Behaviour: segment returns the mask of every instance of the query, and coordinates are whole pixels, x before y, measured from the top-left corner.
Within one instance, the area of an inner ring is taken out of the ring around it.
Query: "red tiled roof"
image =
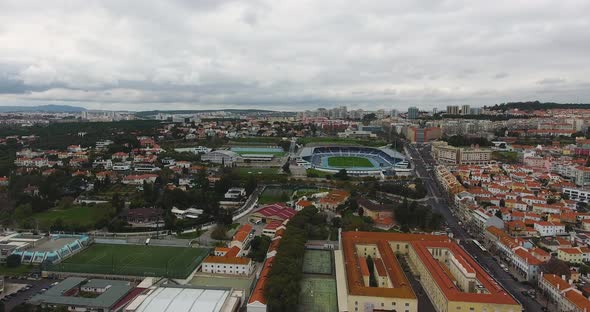
[[[572,289],[573,290],[566,291],[564,295],[566,299],[576,306],[581,311],[590,311],[590,300],[585,297],[577,291]]]
[[[260,276],[250,297],[248,303],[249,304],[256,302],[266,305],[266,299],[264,293],[265,285],[269,275],[270,269],[271,271],[273,260],[274,262],[274,257],[270,257],[272,258],[267,259],[260,274]]]
[[[529,265],[540,265],[542,262],[526,250],[523,248],[518,248],[513,252],[522,259],[526,261]]]
[[[361,273],[363,277],[365,276],[369,276],[369,271],[367,262],[365,257],[358,257],[358,262],[360,266]]]
[[[294,209],[290,208],[283,204],[274,204],[263,207],[253,214],[258,215],[268,218],[273,218],[285,220],[291,218],[297,213]]]
[[[569,284],[564,280],[560,277],[554,274],[544,274],[543,276],[543,280],[550,284],[554,288],[562,290],[566,289],[571,287],[571,285]]]

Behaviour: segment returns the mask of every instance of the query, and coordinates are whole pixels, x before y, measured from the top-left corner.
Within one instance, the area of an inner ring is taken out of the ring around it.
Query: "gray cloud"
[[[520,2],[509,1],[477,2],[462,0],[440,1],[367,1],[363,2],[339,0],[319,1],[276,1],[184,0],[153,2],[138,1],[92,0],[84,2],[24,0],[0,2],[0,104],[74,103],[91,108],[140,110],[157,108],[252,107],[295,110],[321,106],[344,105],[361,108],[404,108],[415,105],[426,108],[454,103],[458,104],[485,105],[508,101],[535,99],[562,102],[590,102],[587,55],[590,45],[589,23],[585,13],[590,9],[590,2],[581,0]]]

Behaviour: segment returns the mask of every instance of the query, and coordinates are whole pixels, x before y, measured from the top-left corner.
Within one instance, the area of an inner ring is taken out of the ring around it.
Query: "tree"
[[[348,180],[349,178],[348,174],[346,170],[347,169],[341,169],[338,173],[334,174],[334,178],[341,180]]]
[[[255,176],[253,175],[248,175],[246,182],[244,187],[247,195],[250,195],[255,190],[257,186],[257,182]]]
[[[270,237],[265,235],[257,236],[253,238],[250,244],[251,248],[248,257],[252,258],[255,261],[260,262],[264,262],[268,248],[269,248],[271,241]]]
[[[211,234],[211,236],[213,239],[220,240],[227,240],[227,228],[226,226],[222,224],[218,224],[214,229]]]
[[[282,169],[285,173],[289,174],[291,173],[290,168],[290,164],[288,160],[282,167]]]
[[[496,214],[495,212],[495,216],[502,220],[503,216],[502,217],[502,212],[500,210],[497,210]]]
[[[378,285],[377,281],[375,277],[374,266],[374,262],[371,256],[370,255],[366,257],[366,262],[369,272],[369,287],[378,287]]]
[[[9,255],[6,259],[6,265],[8,268],[12,268],[17,267],[21,264],[21,258],[19,255],[13,254],[11,255]]]
[[[568,279],[570,275],[570,269],[568,264],[564,261],[560,260],[555,257],[552,257],[549,261],[541,265],[541,270],[545,273],[556,274],[554,275],[560,276],[565,275]]]

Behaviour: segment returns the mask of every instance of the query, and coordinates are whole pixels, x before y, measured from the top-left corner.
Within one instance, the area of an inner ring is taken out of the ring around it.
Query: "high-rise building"
[[[436,108],[433,108],[432,113],[434,115],[436,115],[438,112],[438,108],[434,107]]]
[[[459,113],[459,106],[453,105],[451,106],[447,106],[446,113],[450,115],[458,115]]]
[[[418,119],[419,113],[419,109],[416,107],[412,107],[408,108],[407,118],[410,119]]]
[[[399,114],[398,110],[396,109],[392,109],[390,112],[390,117],[397,117]]]
[[[470,114],[473,115],[480,115],[481,113],[481,107],[474,107],[470,109]]]
[[[461,113],[462,115],[466,115],[470,114],[470,105],[463,105],[461,109]]]

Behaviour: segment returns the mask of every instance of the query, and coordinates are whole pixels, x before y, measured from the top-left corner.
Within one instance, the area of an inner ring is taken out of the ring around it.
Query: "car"
[[[509,269],[507,268],[502,269],[506,272],[509,272]]]

